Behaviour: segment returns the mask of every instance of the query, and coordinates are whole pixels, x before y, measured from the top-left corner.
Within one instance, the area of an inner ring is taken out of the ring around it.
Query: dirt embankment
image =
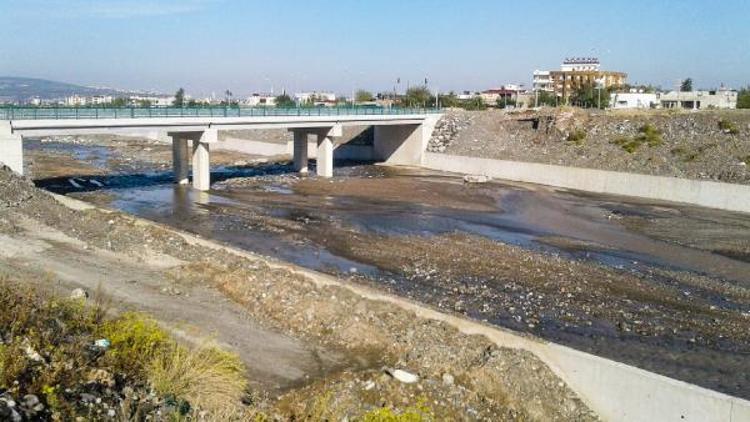
[[[146,310],[188,343],[210,332],[223,345],[236,351],[247,365],[254,389],[245,404],[282,420],[312,418],[351,419],[384,407],[400,411],[421,405],[437,420],[592,420],[596,418],[544,364],[527,352],[497,347],[482,336],[466,336],[445,323],[422,319],[396,306],[362,298],[347,288],[321,285],[283,265],[272,265],[260,257],[232,252],[190,241],[170,230],[135,220],[125,215],[92,209],[73,211],[30,183],[4,170],[0,172],[0,234],[4,247],[0,249],[0,275],[8,279],[36,280],[44,288],[67,291],[74,287],[90,288],[98,283],[115,296],[118,309]],[[411,381],[395,368],[417,376],[417,382],[400,382],[399,378]],[[128,393],[114,385],[111,395],[127,398]],[[278,383],[285,380],[285,387],[279,390]]]
[[[434,133],[428,150],[441,153],[579,167],[745,184],[750,183],[750,111],[739,110],[687,112],[653,111],[589,111],[570,108],[508,113],[498,110],[476,112],[449,111]]]

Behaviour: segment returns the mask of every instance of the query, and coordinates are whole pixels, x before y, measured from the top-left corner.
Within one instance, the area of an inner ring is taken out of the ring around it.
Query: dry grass
[[[224,351],[211,344],[203,344],[193,350],[174,344],[155,356],[148,366],[148,378],[153,389],[158,395],[186,399],[193,407],[213,413],[230,411],[239,405],[247,387],[244,366],[236,354]]]

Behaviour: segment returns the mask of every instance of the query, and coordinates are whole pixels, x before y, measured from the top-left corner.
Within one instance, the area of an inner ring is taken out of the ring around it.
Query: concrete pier
[[[188,131],[182,132],[172,131],[167,134],[173,139],[173,163],[176,183],[187,184],[188,154],[187,140],[192,141],[192,171],[193,187],[198,190],[203,191],[209,190],[210,186],[210,150],[209,145],[218,141],[218,134],[216,129],[209,128],[202,131]]]
[[[172,143],[174,178],[175,183],[180,184],[188,184],[189,168],[188,170],[189,160],[188,139],[177,136],[172,136]]]
[[[308,148],[308,132],[301,130],[293,130],[293,152],[294,170],[302,174],[308,174],[308,157],[309,153]]]
[[[0,163],[4,164],[17,173],[23,175],[23,159],[22,136],[13,133],[9,122],[0,122]]]
[[[337,137],[342,135],[343,130],[341,125],[335,125],[329,128],[323,128],[317,132],[318,145],[317,150],[317,176],[327,178],[333,177],[333,171],[334,157],[333,153],[334,149],[332,137]]]

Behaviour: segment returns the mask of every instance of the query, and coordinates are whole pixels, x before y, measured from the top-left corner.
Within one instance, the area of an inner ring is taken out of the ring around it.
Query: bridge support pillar
[[[16,173],[23,175],[23,154],[22,139],[21,135],[13,134],[9,122],[5,122],[0,122],[0,163],[1,163],[7,166]]]
[[[192,140],[192,169],[193,187],[198,190],[202,191],[206,191],[210,189],[210,162],[209,145],[217,141],[217,130],[209,128],[202,131],[178,132],[169,132],[168,136],[172,137],[173,141],[173,154],[175,173],[175,181],[182,184],[187,183],[188,159],[189,151],[187,145],[188,140]]]
[[[300,130],[293,130],[293,136],[294,140],[293,145],[293,150],[294,170],[302,174],[308,174],[308,133]]]
[[[318,140],[317,154],[316,158],[317,162],[316,171],[318,176],[321,177],[328,178],[333,177],[333,168],[334,160],[333,151],[334,149],[332,137],[342,135],[342,129],[341,125],[336,125],[332,127],[320,130],[317,134]]]
[[[193,139],[193,154],[192,158],[193,164],[193,187],[198,190],[202,191],[206,191],[210,189],[210,162],[209,145],[217,141],[217,129],[207,129],[198,137]]]
[[[174,177],[175,184],[187,184],[188,182],[189,168],[188,170],[189,160],[188,140],[189,139],[177,136],[172,136],[172,145]]]

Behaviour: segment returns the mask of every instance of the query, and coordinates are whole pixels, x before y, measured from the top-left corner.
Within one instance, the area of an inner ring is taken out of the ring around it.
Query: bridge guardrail
[[[95,119],[158,118],[191,117],[244,117],[287,116],[325,116],[348,115],[388,115],[431,114],[440,113],[440,109],[431,108],[371,107],[299,107],[287,108],[265,107],[119,107],[26,107],[11,106],[9,107],[0,107],[0,120]]]

